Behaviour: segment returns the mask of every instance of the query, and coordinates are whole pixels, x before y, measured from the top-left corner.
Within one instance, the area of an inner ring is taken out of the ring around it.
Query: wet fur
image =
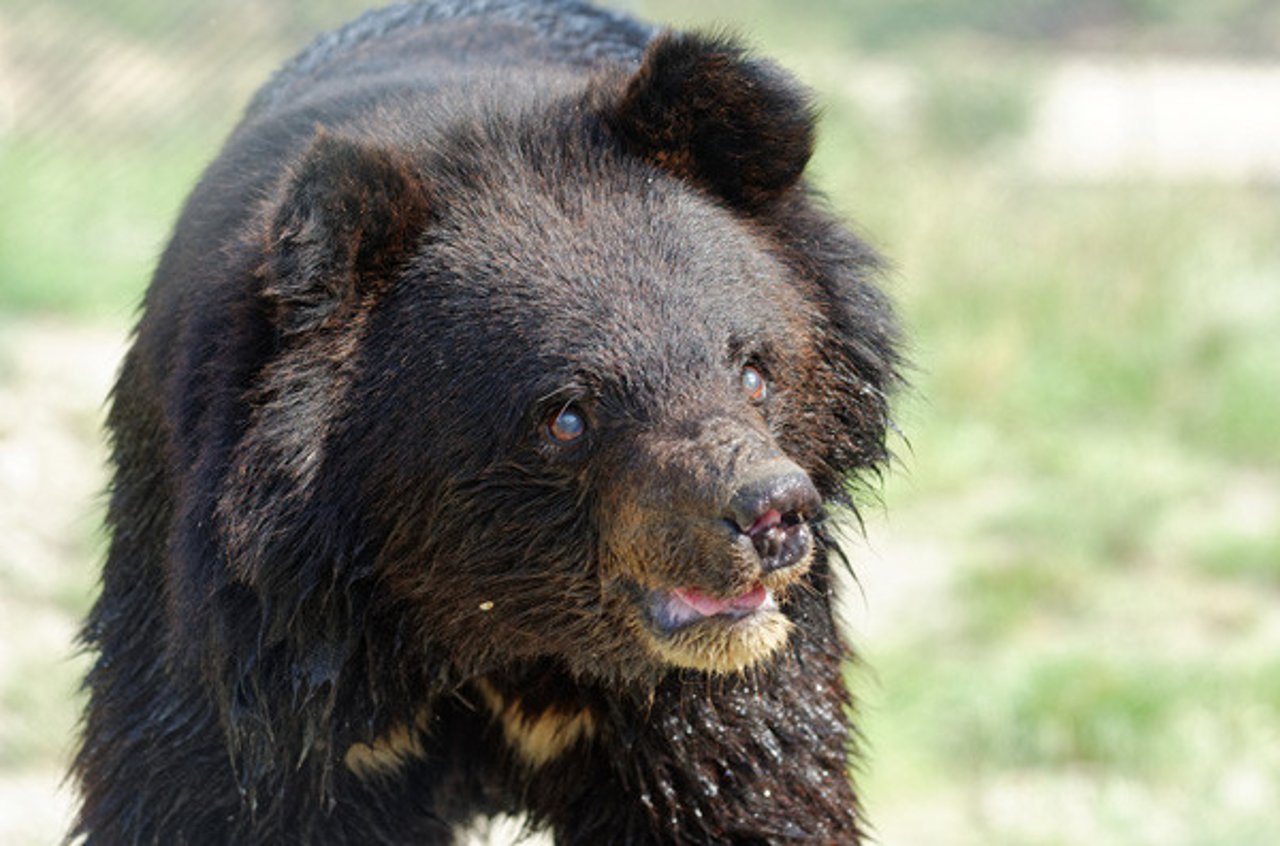
[[[874,281],[878,259],[834,220],[799,178],[812,147],[813,114],[806,93],[778,69],[722,39],[665,34],[569,0],[490,0],[391,6],[319,40],[266,85],[190,198],[158,267],[111,402],[111,548],[83,641],[97,655],[75,772],[84,795],[75,832],[88,843],[450,843],[452,829],[478,815],[522,811],[563,843],[856,842],[864,825],[847,774],[852,739],[842,671],[850,655],[831,622],[831,545],[819,526],[811,567],[786,578],[782,636],[700,672],[670,666],[634,614],[637,591],[696,582],[732,595],[754,578],[746,561],[685,518],[723,495],[746,463],[780,452],[804,469],[831,508],[845,501],[850,477],[884,462],[887,395],[897,380],[897,327]],[[594,405],[592,440],[575,453],[533,436],[543,415],[575,398]],[[769,372],[771,404],[759,412],[735,402],[733,368],[748,356]]]

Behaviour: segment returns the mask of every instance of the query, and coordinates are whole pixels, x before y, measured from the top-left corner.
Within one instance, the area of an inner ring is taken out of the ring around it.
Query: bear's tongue
[[[754,611],[764,604],[769,596],[768,590],[761,584],[757,584],[753,589],[735,597],[727,599],[720,599],[693,588],[673,589],[671,594],[675,600],[686,605],[700,616],[709,617],[731,612],[737,614],[745,614]]]

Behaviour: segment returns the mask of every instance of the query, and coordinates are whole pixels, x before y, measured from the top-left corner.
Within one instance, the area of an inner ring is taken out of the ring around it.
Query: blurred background
[[[812,177],[856,228],[896,262],[887,280],[912,333],[913,388],[898,399],[895,467],[848,541],[860,583],[846,592],[849,629],[865,663],[849,669],[868,746],[858,779],[883,844],[1280,844],[1280,141],[1280,1],[1250,0],[640,0],[609,4],[676,25],[723,23],[779,59],[816,90],[825,115]],[[256,88],[287,55],[362,8],[352,0],[0,0],[0,844],[55,843],[65,830],[71,799],[62,779],[82,698],[76,687],[87,663],[71,645],[102,559],[103,403],[145,283],[182,200]]]

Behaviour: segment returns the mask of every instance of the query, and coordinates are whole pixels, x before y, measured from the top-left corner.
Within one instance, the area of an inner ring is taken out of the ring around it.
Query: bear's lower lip
[[[667,591],[654,591],[650,596],[650,611],[653,622],[661,632],[669,634],[706,620],[737,621],[758,613],[778,610],[778,606],[772,591],[758,582],[751,590],[727,599],[718,598],[695,588],[679,588]]]

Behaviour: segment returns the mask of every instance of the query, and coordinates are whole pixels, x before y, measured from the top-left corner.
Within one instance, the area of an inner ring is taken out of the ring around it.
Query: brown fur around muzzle
[[[783,611],[789,595],[800,586],[813,558],[813,521],[820,504],[818,493],[804,471],[782,453],[767,432],[731,418],[709,418],[638,436],[628,458],[606,484],[607,517],[602,528],[602,576],[611,606],[640,643],[658,660],[670,665],[723,673],[739,671],[767,659],[785,644],[792,626]]]

